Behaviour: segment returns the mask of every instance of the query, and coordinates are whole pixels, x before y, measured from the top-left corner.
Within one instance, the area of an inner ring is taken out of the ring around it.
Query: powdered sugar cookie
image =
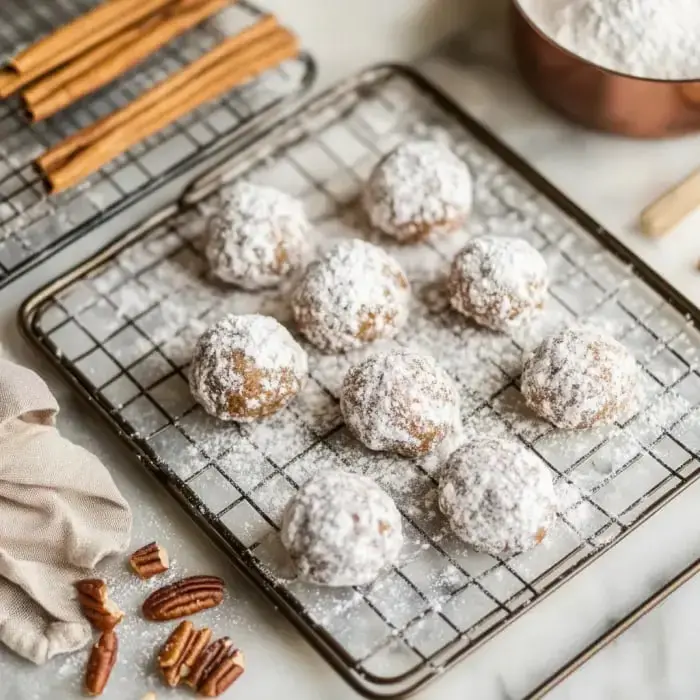
[[[543,341],[526,361],[521,380],[521,390],[529,406],[538,414],[560,428],[580,429],[613,423],[636,407],[638,394],[639,369],[634,358],[626,348],[613,338],[588,327],[572,327],[556,333]]]
[[[488,236],[481,236],[470,241],[457,255],[452,264],[448,285],[451,304],[456,310],[480,324],[496,331],[507,331],[528,321],[543,307],[547,295],[548,279],[546,262],[537,250],[524,240],[515,238]]]
[[[322,258],[311,264],[292,297],[292,309],[299,330],[317,347],[325,352],[344,352],[376,340],[394,337],[405,323],[408,316],[410,293],[409,283],[398,262],[380,248],[364,241],[357,239],[338,243]]]
[[[403,143],[382,159],[374,169],[364,190],[364,206],[372,224],[385,233],[401,242],[407,243],[421,240],[434,233],[454,231],[465,223],[472,209],[473,187],[471,174],[466,164],[446,146],[434,141],[418,140]]]
[[[189,377],[192,395],[208,413],[223,420],[248,422],[271,415],[283,408],[300,390],[307,377],[307,355],[288,331],[273,318],[259,315],[232,315],[224,318],[207,330],[199,339],[194,350]]]
[[[439,506],[456,535],[476,549],[496,556],[521,552],[531,548],[543,540],[554,521],[556,512],[556,499],[551,474],[542,460],[515,439],[487,437],[476,438],[461,447],[451,455],[441,475],[439,483]]]
[[[310,255],[310,247],[308,241],[310,226],[300,202],[278,190],[245,182],[238,182],[225,193],[220,212],[211,217],[209,224],[209,234],[205,250],[212,274],[220,280],[246,289],[253,290],[276,286],[303,267]]]
[[[377,353],[349,369],[343,382],[340,406],[348,428],[369,450],[388,451],[410,457],[425,455],[435,450],[459,425],[459,396],[451,379],[432,357],[401,351],[388,353]]]
[[[305,483],[289,502],[283,518],[281,538],[296,567],[298,577],[304,581],[331,586],[363,585],[372,582],[382,570],[396,561],[403,543],[401,519],[392,499],[372,480],[364,476],[331,470],[318,473]]]

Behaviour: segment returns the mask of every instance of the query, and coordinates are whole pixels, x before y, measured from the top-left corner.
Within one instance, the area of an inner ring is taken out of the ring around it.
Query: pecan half
[[[220,662],[210,673],[198,688],[199,695],[205,697],[217,697],[225,692],[245,671],[245,663],[243,655],[240,650],[235,649],[224,658]]]
[[[158,664],[160,669],[168,669],[176,666],[183,657],[188,646],[194,634],[194,625],[189,621],[183,621],[172,633],[166,642],[158,657]]]
[[[166,642],[158,658],[158,664],[167,685],[174,688],[186,677],[204,649],[209,644],[212,635],[209,629],[196,630],[190,621],[184,621],[175,629]]]
[[[97,643],[93,647],[87,665],[84,686],[86,694],[90,696],[100,696],[105,688],[117,659],[118,647],[118,640],[113,630],[104,631]]]
[[[102,579],[85,579],[74,584],[78,595],[78,599],[83,613],[96,629],[103,631],[110,631],[123,620],[124,614],[114,602],[109,599],[107,585]]]
[[[179,666],[178,672],[180,681],[188,677],[200,656],[204,650],[211,641],[212,633],[208,628],[197,631],[187,649],[183,659]]]
[[[133,553],[129,560],[132,569],[139,577],[145,580],[169,570],[169,559],[167,551],[156,542],[152,542]]]
[[[200,656],[189,676],[184,682],[197,691],[200,696],[207,697],[217,697],[222,694],[245,672],[245,662],[242,652],[234,648],[230,639],[225,637],[211,644]]]
[[[219,578],[212,576],[193,576],[164,587],[156,591],[147,598],[142,607],[145,618],[152,621],[165,621],[188,616],[219,605],[222,601],[224,596],[224,582]]]
[[[228,655],[232,647],[232,642],[228,637],[224,637],[210,644],[201,654],[194,665],[184,683],[197,691],[210,675]]]

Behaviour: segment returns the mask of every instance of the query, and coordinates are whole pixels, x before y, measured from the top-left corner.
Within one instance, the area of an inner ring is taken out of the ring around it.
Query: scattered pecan
[[[217,697],[226,691],[243,673],[245,669],[244,657],[241,651],[234,648],[230,639],[225,637],[211,644],[200,656],[188,677],[184,682],[195,690],[203,697]]]
[[[112,629],[103,633],[98,641],[93,647],[87,665],[84,685],[86,694],[90,696],[98,696],[102,694],[108,682],[112,670],[117,660],[118,642],[116,635]]]
[[[100,631],[110,631],[123,620],[124,614],[114,602],[109,599],[107,585],[102,579],[87,579],[77,582],[75,586],[82,611],[86,618]]]
[[[158,664],[160,669],[166,669],[174,667],[183,657],[191,639],[194,634],[194,625],[189,621],[182,621],[172,633],[166,642],[158,657]]]
[[[212,576],[193,576],[164,587],[156,591],[147,598],[142,607],[145,618],[152,621],[166,621],[188,616],[216,606],[222,602],[224,595],[224,582],[219,578]]]
[[[166,642],[158,658],[158,664],[167,685],[175,688],[189,673],[199,656],[211,640],[211,631],[206,628],[197,631],[190,621],[184,621],[175,629]]]
[[[230,639],[226,637],[209,644],[212,632],[208,629],[196,630],[191,621],[183,621],[169,636],[158,657],[158,666],[168,686],[175,687],[180,684],[185,684],[204,697],[217,697],[223,693],[244,673],[245,664],[242,652],[234,648]]]
[[[169,570],[169,559],[167,551],[156,542],[152,542],[133,553],[129,560],[131,566],[134,572],[141,578],[145,580]]]
[[[196,632],[190,644],[187,649],[184,657],[178,671],[180,680],[188,677],[201,654],[211,641],[212,633],[207,627]]]
[[[245,671],[245,661],[242,653],[239,649],[234,649],[213,668],[209,674],[201,684],[198,689],[199,696],[207,697],[217,697],[225,692]]]
[[[184,681],[185,684],[196,690],[200,687],[228,654],[232,646],[232,642],[227,636],[212,643],[202,652],[192,668],[188,676]]]

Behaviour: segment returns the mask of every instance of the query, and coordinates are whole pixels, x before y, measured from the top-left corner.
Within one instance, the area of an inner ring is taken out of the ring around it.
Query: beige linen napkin
[[[91,629],[81,614],[74,595],[73,582],[88,575],[88,571],[107,555],[122,552],[128,547],[131,523],[130,511],[107,471],[96,457],[62,437],[54,426],[58,405],[46,384],[31,371],[0,358],[0,641],[25,658],[40,664],[57,654],[73,651],[85,645],[91,639]]]

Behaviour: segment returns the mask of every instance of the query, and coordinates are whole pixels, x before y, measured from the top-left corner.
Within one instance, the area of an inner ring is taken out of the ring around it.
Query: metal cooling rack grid
[[[50,119],[35,125],[27,125],[16,99],[0,104],[0,288],[65,245],[161,184],[185,164],[190,167],[199,162],[217,145],[257,117],[286,99],[299,95],[313,80],[313,65],[307,56],[288,62],[248,85],[204,106],[125,153],[79,187],[48,199],[44,186],[31,163],[43,151],[84,126],[124,106],[147,88],[200,56],[224,37],[252,23],[263,11],[245,2],[239,2],[174,41],[122,78]],[[0,5],[0,55],[8,57],[41,36],[94,6],[97,0],[65,0],[49,3],[28,2],[24,0],[4,0]]]
[[[311,380],[298,400],[271,420],[255,426],[225,427],[194,406],[185,377],[193,342],[206,325],[227,312],[261,311],[288,321],[288,310],[280,293],[251,294],[219,288],[208,281],[200,248],[205,215],[215,207],[221,181],[214,175],[186,196],[191,205],[172,209],[31,299],[23,312],[26,331],[99,406],[137,452],[226,544],[245,569],[356,688],[367,695],[392,696],[418,688],[499,631],[613,544],[698,476],[700,378],[694,369],[700,337],[688,319],[524,179],[522,174],[547,189],[516,157],[422,81],[404,71],[384,67],[367,72],[305,110],[234,161],[227,179],[244,176],[281,187],[303,199],[323,245],[362,231],[354,199],[376,159],[408,135],[428,133],[448,139],[476,174],[476,213],[468,233],[500,232],[525,236],[547,257],[554,282],[543,322],[513,338],[480,331],[449,312],[439,291],[440,278],[463,237],[450,237],[409,249],[382,242],[401,261],[412,280],[416,301],[408,327],[391,343],[433,353],[459,384],[465,422],[475,430],[510,431],[539,454],[552,468],[564,503],[558,525],[541,547],[501,561],[472,551],[445,532],[434,507],[434,464],[368,453],[343,428],[335,399],[345,368],[359,357],[311,355]],[[287,581],[284,557],[276,533],[282,510],[293,490],[317,469],[331,466],[371,474],[394,497],[405,519],[406,541],[403,564],[372,586],[355,589],[322,589]],[[606,328],[634,351],[644,369],[645,400],[639,413],[615,428],[563,435],[523,409],[517,383],[521,353],[555,325],[583,318]],[[557,194],[559,206],[573,207]]]

